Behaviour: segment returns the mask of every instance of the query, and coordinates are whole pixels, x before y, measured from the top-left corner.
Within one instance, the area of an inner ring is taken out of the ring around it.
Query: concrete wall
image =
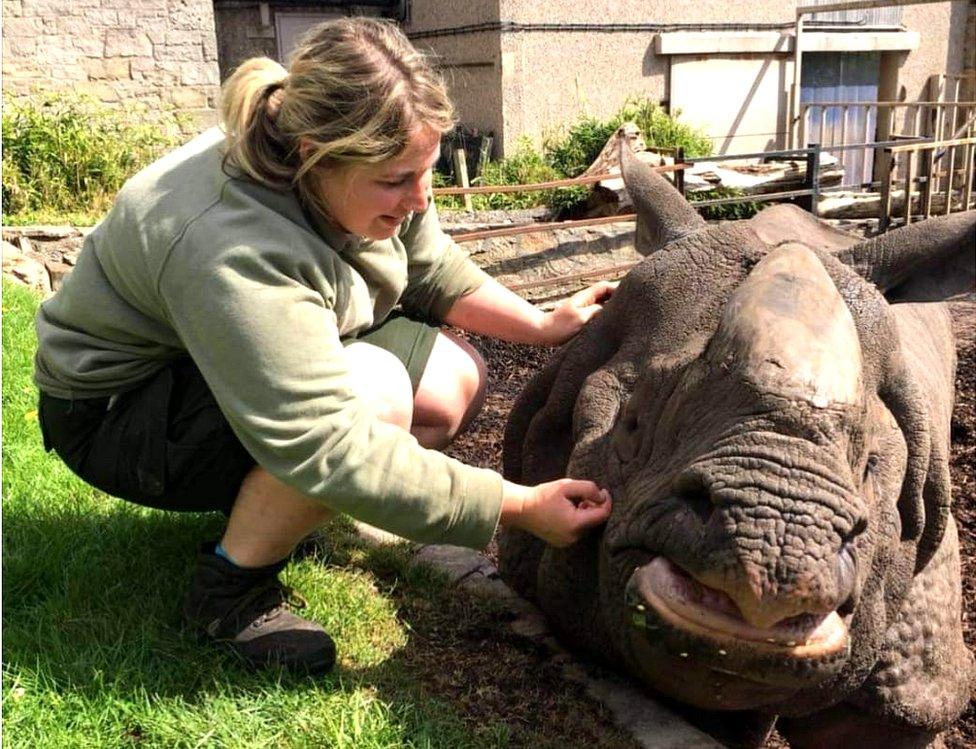
[[[443,0],[412,0],[411,5],[411,16],[404,29],[417,47],[431,54],[444,76],[463,125],[496,133],[496,148],[500,148],[505,132],[505,110],[510,106],[504,99],[502,82],[505,71],[501,46],[504,37],[497,28],[499,21],[499,0],[456,0],[450,4],[450,12],[446,14]],[[443,35],[429,35],[431,31],[466,27],[483,26],[489,27],[479,31],[454,32]]]
[[[36,89],[86,91],[103,102],[138,101],[153,107],[171,105],[193,114],[196,128],[214,123],[219,80],[212,2],[208,0],[3,0],[3,41],[2,64],[4,92],[20,96]]]
[[[596,0],[582,5],[575,0],[493,0],[483,3],[466,0],[446,16],[437,0],[415,0],[409,33],[418,35],[417,44],[437,50],[446,59],[448,70],[457,60],[490,59],[497,39],[498,67],[468,67],[451,89],[464,123],[496,130],[496,142],[507,152],[521,134],[540,142],[545,133],[572,123],[583,113],[603,118],[618,109],[628,96],[638,94],[669,104],[680,98],[687,114],[692,93],[671,91],[671,66],[689,60],[654,52],[654,40],[660,31],[769,30],[790,34],[798,2],[705,0],[692,3],[672,0]],[[961,71],[965,59],[964,48],[966,23],[972,2],[965,0],[905,7],[902,20],[907,29],[920,32],[920,42],[916,50],[883,52],[885,64],[897,72],[897,90],[910,98],[923,98],[930,74]],[[708,125],[712,127],[741,115],[773,132],[770,121],[785,115],[782,89],[771,81],[792,83],[788,52],[744,55],[726,58],[759,86],[744,112],[741,101]],[[481,23],[493,24],[492,31],[428,38],[424,32]],[[640,30],[606,29],[607,24],[643,24]],[[770,141],[782,145],[782,134],[775,134]],[[744,143],[726,144],[737,151]],[[557,27],[575,24],[575,30]],[[708,100],[696,104],[708,107]],[[597,28],[577,28],[589,24]]]

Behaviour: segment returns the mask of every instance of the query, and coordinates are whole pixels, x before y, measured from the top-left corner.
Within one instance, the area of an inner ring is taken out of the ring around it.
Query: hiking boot
[[[309,673],[325,672],[333,667],[336,655],[334,642],[320,625],[296,615],[289,609],[304,607],[305,602],[277,578],[288,560],[258,568],[240,568],[214,553],[215,543],[209,543],[202,548],[183,612],[185,620],[199,634],[212,641],[227,643],[253,667],[280,666]]]

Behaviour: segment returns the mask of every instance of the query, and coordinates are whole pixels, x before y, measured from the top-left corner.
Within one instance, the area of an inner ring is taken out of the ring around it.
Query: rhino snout
[[[795,611],[796,607],[783,609],[792,613],[769,621],[745,616],[739,603],[727,593],[703,584],[666,558],[659,556],[634,572],[627,584],[627,599],[632,610],[642,612],[650,608],[655,616],[669,626],[718,643],[725,641],[742,648],[772,651],[795,658],[820,658],[837,654],[849,647],[849,635],[846,620],[834,609],[825,612]]]

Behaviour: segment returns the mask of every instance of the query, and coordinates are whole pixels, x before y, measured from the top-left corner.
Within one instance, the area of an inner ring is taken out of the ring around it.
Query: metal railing
[[[863,182],[871,181],[877,165],[869,155],[876,144],[894,138],[913,138],[948,139],[976,135],[976,101],[923,101],[909,102],[883,101],[879,102],[809,102],[801,105],[799,129],[801,143],[814,140],[820,143],[822,150],[839,154],[840,163],[853,179]]]

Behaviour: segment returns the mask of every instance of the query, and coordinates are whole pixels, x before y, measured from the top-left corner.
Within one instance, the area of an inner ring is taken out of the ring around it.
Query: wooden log
[[[456,178],[460,187],[465,188],[470,188],[469,178],[467,169],[465,152],[463,148],[456,148],[453,153],[453,160]],[[464,209],[469,212],[473,211],[473,200],[470,194],[463,193]]]

